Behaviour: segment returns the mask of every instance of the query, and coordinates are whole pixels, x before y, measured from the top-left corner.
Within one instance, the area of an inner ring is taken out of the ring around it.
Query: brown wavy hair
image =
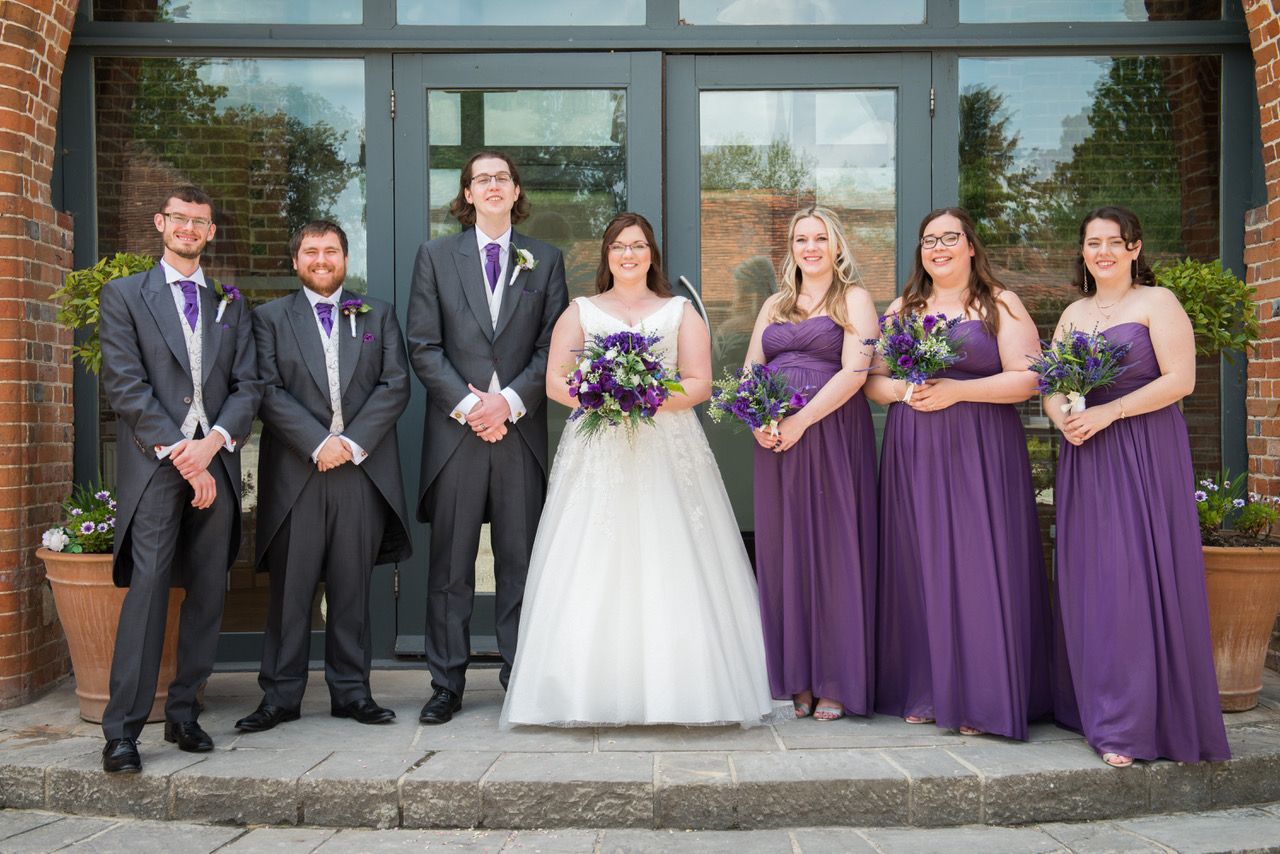
[[[473,154],[466,163],[460,173],[460,188],[456,197],[449,204],[449,213],[465,226],[474,226],[476,221],[476,209],[465,197],[471,183],[473,165],[478,159],[489,158],[501,159],[506,163],[514,184],[518,190],[518,196],[511,212],[511,221],[513,225],[525,220],[532,212],[532,205],[523,191],[523,186],[516,166],[508,155],[499,151],[485,150]]]
[[[650,247],[650,265],[646,275],[646,284],[649,290],[662,297],[669,297],[674,294],[662,269],[661,253],[658,247],[652,226],[644,216],[633,212],[623,212],[614,217],[607,225],[602,237],[599,264],[596,276],[596,294],[604,293],[613,287],[613,277],[609,265],[609,246],[624,229],[633,226],[639,227]]]
[[[930,223],[943,216],[952,216],[960,222],[963,235],[974,251],[968,285],[969,294],[964,308],[976,308],[985,329],[993,336],[997,334],[1000,323],[999,310],[1011,311],[999,302],[997,295],[1006,288],[993,273],[986,249],[977,237],[973,219],[965,209],[957,207],[943,207],[931,211],[922,219],[918,229],[917,242],[912,271],[904,286],[901,299],[900,313],[924,312],[933,290],[933,280],[924,268],[919,240]]]
[[[1120,227],[1121,235],[1129,250],[1142,239],[1142,227],[1138,216],[1128,208],[1116,205],[1109,205],[1092,209],[1082,220],[1079,231],[1079,245],[1082,249],[1088,224],[1096,220],[1103,219],[1116,223]],[[1087,296],[1096,293],[1096,283],[1088,272],[1081,252],[1074,258],[1072,268],[1073,275],[1072,283],[1082,294]],[[1156,283],[1154,274],[1145,257],[1145,249],[1142,249],[1131,263],[1131,276],[1134,284],[1153,287]]]
[[[824,207],[812,206],[798,211],[793,215],[787,230],[787,245],[779,285],[779,298],[772,306],[769,319],[770,323],[789,323],[800,322],[811,316],[800,309],[798,303],[804,275],[795,261],[793,247],[796,227],[804,218],[815,218],[822,221],[827,231],[829,252],[833,253],[833,281],[824,299],[823,308],[826,314],[846,331],[857,332],[847,317],[846,295],[850,287],[861,286],[861,280],[843,229],[835,213]]]

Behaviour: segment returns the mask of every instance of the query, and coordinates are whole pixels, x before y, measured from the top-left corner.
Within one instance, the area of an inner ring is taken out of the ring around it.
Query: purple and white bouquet
[[[960,317],[948,319],[945,314],[923,314],[913,312],[906,314],[900,313],[881,317],[880,338],[866,339],[864,343],[875,347],[893,379],[901,379],[909,383],[902,402],[909,402],[914,388],[939,372],[961,360],[962,354],[952,332],[961,321]]]
[[[63,506],[65,517],[61,525],[47,530],[42,536],[42,545],[53,551],[77,554],[106,553],[112,552],[117,504],[110,492],[104,489],[92,490],[79,486]]]
[[[1062,394],[1068,401],[1061,407],[1063,412],[1082,412],[1086,409],[1085,396],[1091,391],[1111,385],[1125,369],[1120,363],[1132,344],[1113,344],[1100,332],[1087,333],[1074,329],[1068,329],[1067,334],[1060,339],[1044,344],[1038,357],[1031,360],[1030,369],[1039,375],[1038,388],[1042,395]]]
[[[569,420],[579,422],[578,429],[586,436],[594,435],[603,428],[624,425],[632,432],[641,423],[651,423],[658,409],[673,393],[684,393],[678,373],[666,369],[654,348],[662,336],[627,332],[606,335],[594,335],[585,345],[576,368],[568,377],[569,395],[579,401]]]
[[[807,402],[807,396],[811,388],[797,389],[790,384],[786,376],[776,368],[758,363],[754,363],[737,373],[727,370],[724,378],[713,383],[709,412],[712,421],[718,423],[730,416],[754,431],[768,427],[772,435],[776,436],[778,422],[785,416],[801,409]]]

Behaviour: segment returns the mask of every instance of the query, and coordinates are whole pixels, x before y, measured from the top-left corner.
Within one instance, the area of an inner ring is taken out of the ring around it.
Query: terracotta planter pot
[[[1272,629],[1280,608],[1280,547],[1207,547],[1203,548],[1206,570],[1206,579],[1215,664],[1222,711],[1245,711],[1257,705],[1262,673]]]
[[[36,555],[44,562],[53,593],[58,614],[68,642],[81,716],[86,721],[100,723],[108,700],[110,672],[120,613],[126,592],[112,583],[112,554],[68,554],[39,548]],[[168,687],[175,675],[179,612],[186,591],[181,588],[172,588],[169,599],[163,651],[155,697],[147,721],[154,722],[164,720],[164,706]]]

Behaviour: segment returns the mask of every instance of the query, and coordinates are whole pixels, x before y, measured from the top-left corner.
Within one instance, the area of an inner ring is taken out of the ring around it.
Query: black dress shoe
[[[141,762],[137,747],[137,739],[129,738],[108,739],[102,753],[103,770],[108,773],[137,773],[141,771]]]
[[[419,718],[420,722],[426,724],[442,724],[451,720],[454,713],[461,710],[461,695],[444,688],[436,688],[430,700],[424,705]]]
[[[236,729],[243,732],[259,732],[269,730],[282,723],[299,720],[301,711],[297,708],[286,708],[273,705],[263,700],[255,711],[249,715],[239,720],[235,724]]]
[[[187,752],[207,752],[212,750],[214,746],[213,740],[199,725],[196,720],[179,722],[166,720],[164,730],[164,740],[171,743],[176,743],[180,750]]]
[[[331,716],[339,718],[351,718],[362,724],[381,724],[393,721],[396,716],[393,710],[379,706],[371,697],[364,697],[344,705],[331,703]]]

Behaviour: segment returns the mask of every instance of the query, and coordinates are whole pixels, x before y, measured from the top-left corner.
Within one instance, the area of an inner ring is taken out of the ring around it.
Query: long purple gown
[[[1078,447],[1063,443],[1057,476],[1057,583],[1067,668],[1060,668],[1055,713],[1062,724],[1083,733],[1093,749],[1147,759],[1163,757],[1179,761],[1224,760],[1230,757],[1216,686],[1189,441],[1184,419],[1175,403],[1161,410],[1117,420]],[[1114,400],[1161,375],[1146,326],[1124,322],[1104,332],[1113,343],[1133,343],[1116,384],[1086,395],[1088,407]]]
[[[756,446],[754,466],[755,542],[759,593],[771,692],[777,700],[811,689],[817,697],[839,700],[849,713],[864,715],[872,712],[876,534],[875,436],[867,402],[860,390],[846,403],[814,424],[793,447],[780,454]],[[840,369],[844,331],[825,315],[787,324],[773,324],[764,329],[762,341],[767,363],[780,369],[796,388],[811,387],[814,395]]]
[[[1028,721],[1049,713],[1051,702],[1051,618],[1025,435],[1018,413],[1011,404],[960,402],[937,412],[919,412],[906,405],[890,405],[883,442],[880,473],[881,514],[878,602],[876,709],[886,714],[935,718],[940,728],[967,726],[1025,741]],[[956,326],[965,357],[938,377],[965,380],[1000,374],[1003,369],[996,339],[975,319]]]

